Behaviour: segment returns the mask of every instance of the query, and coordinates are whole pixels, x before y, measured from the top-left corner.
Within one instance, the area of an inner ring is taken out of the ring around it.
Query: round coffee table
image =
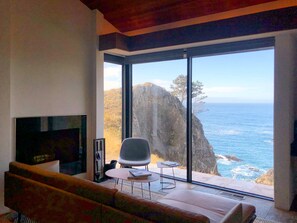
[[[131,168],[120,168],[116,169],[111,169],[105,172],[106,175],[108,176],[116,179],[115,184],[116,187],[117,179],[121,179],[122,180],[121,189],[122,190],[123,183],[124,179],[126,181],[130,181],[131,183],[131,192],[133,195],[133,186],[134,182],[141,183],[141,184],[142,198],[143,196],[143,189],[142,184],[144,183],[148,183],[149,191],[149,195],[151,200],[151,193],[150,186],[150,182],[152,182],[156,181],[160,179],[159,174],[158,174],[151,172],[152,175],[144,179],[137,178],[133,179],[134,178],[128,178],[131,177],[130,170],[134,170]]]

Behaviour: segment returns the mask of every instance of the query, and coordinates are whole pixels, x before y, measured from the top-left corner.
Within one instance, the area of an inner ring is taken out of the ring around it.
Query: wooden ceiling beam
[[[106,0],[80,0],[91,9],[98,9],[110,23],[122,32],[126,32],[134,30],[146,28],[188,19],[195,18],[218,13],[265,3],[269,2],[278,1],[276,0],[213,0],[209,1],[203,0],[149,0],[145,1],[133,0],[120,0],[116,1]]]
[[[119,49],[132,52],[136,51],[156,48],[179,45],[214,40],[258,34],[288,30],[297,29],[297,7],[283,8],[285,9],[274,10],[248,15],[212,22],[195,25],[162,31],[151,33],[128,37],[123,35],[117,35],[115,39],[115,34],[111,34],[99,36],[99,44],[100,42],[99,50]]]

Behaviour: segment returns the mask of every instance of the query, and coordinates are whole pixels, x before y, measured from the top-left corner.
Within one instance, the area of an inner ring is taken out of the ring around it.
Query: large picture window
[[[157,161],[174,161],[181,164],[176,169],[175,176],[182,180],[199,184],[208,185],[253,194],[262,193],[261,196],[273,197],[273,186],[274,182],[273,167],[273,117],[274,59],[273,38],[262,39],[222,44],[140,55],[128,56],[123,59],[124,70],[123,91],[121,91],[118,78],[116,99],[109,102],[108,94],[111,90],[106,89],[105,109],[107,113],[105,119],[106,138],[112,135],[111,141],[116,142],[106,155],[113,159],[118,158],[121,139],[121,133],[124,137],[141,137],[148,140],[151,148],[152,155],[149,169],[158,172]],[[120,108],[123,101],[123,113],[114,107]],[[266,185],[261,188],[256,185]],[[116,92],[116,87],[111,91]],[[123,122],[123,128],[119,123]]]

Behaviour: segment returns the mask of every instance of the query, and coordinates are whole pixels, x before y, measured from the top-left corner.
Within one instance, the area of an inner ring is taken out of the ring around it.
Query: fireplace
[[[16,118],[16,161],[33,165],[56,160],[60,160],[60,172],[72,175],[86,172],[86,116],[82,115],[76,116],[58,116],[40,117],[20,118]]]

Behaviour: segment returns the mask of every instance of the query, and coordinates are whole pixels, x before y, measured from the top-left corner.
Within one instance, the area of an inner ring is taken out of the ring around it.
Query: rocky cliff
[[[274,184],[274,171],[273,169],[269,169],[268,171],[256,179],[255,182],[261,184],[269,185],[273,186]]]
[[[133,136],[142,137],[149,140],[152,152],[157,154],[165,160],[170,160],[179,162],[184,166],[186,166],[186,110],[177,97],[174,96],[164,89],[156,85],[149,83],[138,85],[133,87]],[[193,115],[192,124],[192,133],[193,137],[192,141],[193,153],[192,155],[193,159],[192,164],[193,170],[205,173],[218,174],[216,159],[212,147],[204,135],[203,127],[198,118]]]

